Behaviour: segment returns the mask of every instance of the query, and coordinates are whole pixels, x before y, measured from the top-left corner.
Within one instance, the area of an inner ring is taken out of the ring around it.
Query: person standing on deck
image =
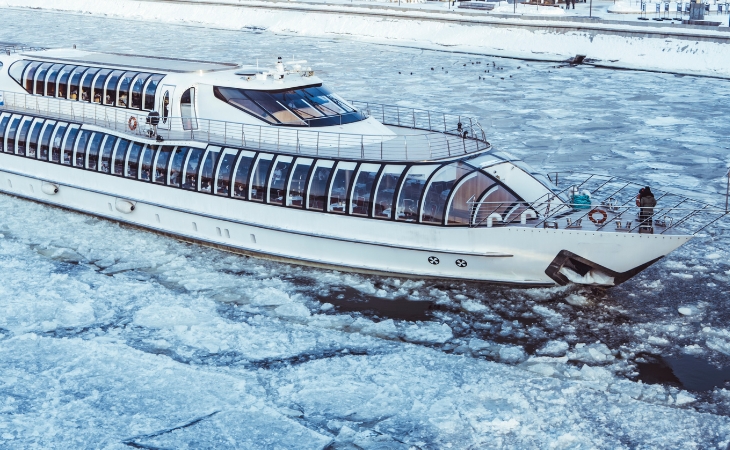
[[[653,214],[653,209],[657,203],[655,198],[648,185],[647,187],[642,188],[636,198],[636,206],[640,207],[640,212],[639,216],[640,220],[640,227],[652,227],[652,222],[651,218]]]

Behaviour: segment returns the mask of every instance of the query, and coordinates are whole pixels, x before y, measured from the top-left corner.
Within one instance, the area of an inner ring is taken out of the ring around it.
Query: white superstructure
[[[694,224],[698,214],[676,207],[640,227],[621,199],[629,192],[622,188],[596,204],[604,213],[573,208],[568,203],[578,191],[558,192],[552,182],[510,156],[492,149],[475,119],[345,100],[326,88],[304,61],[278,62],[271,68],[60,49],[27,51],[0,56],[0,85],[0,191],[100,216],[229,250],[307,264],[362,272],[539,285],[574,283],[619,284],[690,239],[692,235],[677,230],[673,215],[682,211],[683,225]],[[593,199],[618,182],[596,176],[578,189],[594,186]]]

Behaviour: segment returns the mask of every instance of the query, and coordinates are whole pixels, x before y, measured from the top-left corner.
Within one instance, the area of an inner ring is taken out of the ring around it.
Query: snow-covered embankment
[[[348,7],[335,5],[250,1],[227,4],[220,2],[209,4],[204,1],[74,0],[0,0],[0,6],[50,9],[130,18],[156,22],[188,23],[232,29],[252,27],[264,28],[272,32],[313,36],[339,36],[400,45],[468,52],[489,55],[553,61],[563,61],[576,55],[585,55],[596,64],[621,68],[654,70],[690,74],[730,77],[730,58],[721,57],[730,51],[730,34],[715,30],[704,30],[648,27],[629,23],[625,25],[528,20],[490,16],[482,14],[468,15],[434,11],[409,11],[384,8]]]

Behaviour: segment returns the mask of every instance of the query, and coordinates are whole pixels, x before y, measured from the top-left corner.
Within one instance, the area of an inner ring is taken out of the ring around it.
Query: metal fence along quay
[[[401,107],[354,101],[354,106],[394,130],[396,134],[383,136],[351,134],[321,131],[311,128],[284,126],[264,126],[199,118],[162,117],[155,133],[165,140],[186,140],[265,151],[311,156],[386,161],[428,161],[461,156],[489,149],[490,145],[479,123],[472,118]],[[147,113],[143,111],[119,108],[86,102],[1,91],[3,103],[0,110],[22,114],[33,114],[66,121],[99,126],[122,133],[149,138],[155,136],[152,126],[146,123]]]

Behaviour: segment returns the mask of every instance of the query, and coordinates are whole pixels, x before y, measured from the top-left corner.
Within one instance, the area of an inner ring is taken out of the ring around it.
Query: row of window
[[[0,144],[3,152],[133,179],[232,198],[297,208],[366,217],[433,224],[466,225],[473,219],[469,201],[490,202],[493,211],[506,216],[505,220],[516,220],[524,209],[519,199],[496,180],[465,162],[454,162],[446,164],[394,164],[362,163],[271,154],[235,148],[223,148],[210,146],[206,149],[182,146],[151,145],[132,141],[107,134],[83,129],[77,124],[4,113],[0,118]]]
[[[10,76],[30,94],[46,96],[140,110],[155,110],[155,91],[164,76],[159,74],[91,67],[59,63],[25,60],[19,60],[12,64],[8,70]]]

